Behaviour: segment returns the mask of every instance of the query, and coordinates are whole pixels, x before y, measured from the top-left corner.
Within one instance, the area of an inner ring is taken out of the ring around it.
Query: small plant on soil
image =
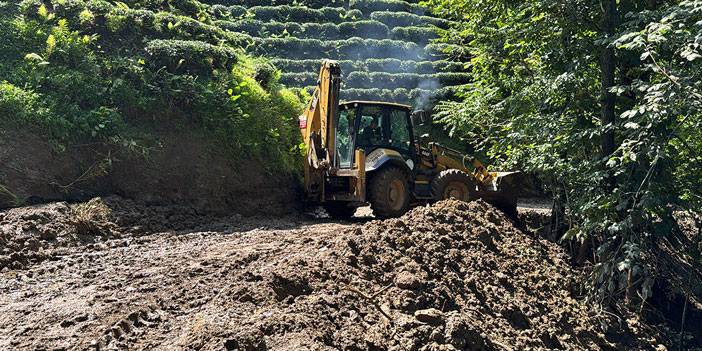
[[[99,198],[94,198],[88,202],[79,204],[72,207],[72,212],[69,221],[75,228],[78,235],[83,236],[92,236],[109,234],[114,232],[115,226],[110,220],[112,210]]]

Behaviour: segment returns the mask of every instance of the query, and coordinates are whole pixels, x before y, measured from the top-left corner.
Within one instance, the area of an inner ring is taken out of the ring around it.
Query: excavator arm
[[[304,163],[305,179],[305,187],[309,200],[320,200],[324,198],[323,189],[324,172],[334,165],[335,159],[335,117],[338,111],[341,80],[341,70],[339,64],[335,61],[325,59],[320,70],[317,86],[305,111],[299,118],[300,128],[303,141],[306,147],[306,158]]]

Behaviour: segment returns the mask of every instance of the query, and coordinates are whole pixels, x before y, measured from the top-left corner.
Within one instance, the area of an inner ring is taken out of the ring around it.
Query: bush
[[[401,12],[395,12],[379,11],[371,14],[371,19],[379,21],[392,28],[397,27],[410,27],[428,25],[433,25],[443,29],[448,28],[449,22],[446,20],[428,16],[421,16],[409,13]]]
[[[408,2],[400,0],[350,0],[350,7],[361,11],[366,14],[370,14],[374,12],[382,11],[399,12],[407,12],[418,15],[423,15],[427,12],[425,8],[417,4],[408,3]]]
[[[405,61],[398,59],[368,59],[366,60],[343,60],[339,61],[343,72],[363,71],[367,72],[372,71],[376,71],[390,73],[407,73],[428,74],[445,71],[450,72],[465,72],[464,63],[445,61]],[[287,59],[273,59],[273,63],[283,71],[291,73],[298,72],[302,73],[307,72],[317,72],[321,65],[322,59],[305,59],[301,60]]]
[[[264,60],[257,60],[254,65],[253,70],[254,70],[253,77],[263,88],[270,91],[280,79],[280,73],[275,65],[268,61]]]
[[[439,28],[431,26],[427,27],[396,27],[392,29],[392,39],[396,40],[411,41],[418,43],[427,43],[439,37]]]
[[[382,72],[371,72],[351,71],[343,77],[343,85],[342,90],[352,89],[362,89],[366,90],[371,89],[388,90],[407,89],[409,95],[409,91],[417,89],[424,90],[434,90],[442,87],[455,86],[466,84],[470,82],[470,75],[463,73],[447,73],[425,74],[401,73],[397,74]],[[291,87],[298,87],[315,86],[318,78],[318,73],[313,71],[298,73],[283,73],[281,76],[281,83]],[[388,96],[385,92],[383,96]]]
[[[191,72],[197,74],[210,74],[214,68],[223,68],[228,70],[236,61],[237,56],[235,50],[227,47],[219,47],[198,41],[176,40],[162,40],[158,39],[147,42],[145,49],[152,63],[156,68],[164,66],[168,68],[170,72]]]
[[[337,5],[336,7],[344,7],[345,5],[345,0],[200,0],[202,3],[213,4],[251,6],[275,6],[288,5],[303,6],[312,8],[335,7],[332,5]]]
[[[389,35],[389,29],[382,23],[375,21],[370,21],[344,22],[339,24],[327,23],[305,23],[301,24],[292,22],[285,23],[272,21],[273,22],[265,22],[254,19],[244,19],[237,21],[216,21],[215,25],[226,30],[236,32],[244,32],[255,37],[282,37],[291,36],[300,39],[317,39],[332,40],[347,39],[353,37],[362,37],[370,39],[386,39]]]
[[[232,6],[212,5],[209,10],[213,17],[219,19],[233,20],[241,18],[247,15],[247,8],[238,5]]]
[[[297,87],[316,86],[318,77],[318,72],[310,71],[312,72],[292,73],[283,73],[281,76],[280,82],[285,85],[289,87]]]
[[[425,74],[403,73],[369,72],[371,73],[356,71],[348,74],[345,81],[348,86],[354,87],[377,88],[393,89],[396,88],[406,88],[413,89],[418,87],[424,83],[434,83],[438,86],[448,86],[465,84],[470,81],[470,76],[466,73],[447,73]]]
[[[284,5],[282,6],[257,6],[249,8],[248,11],[253,14],[254,18],[263,21],[293,22],[300,23],[315,23],[324,22],[339,23],[360,18],[363,14],[357,10],[346,11],[344,8],[331,8],[327,7],[319,9],[314,9],[303,7],[297,7]]]
[[[399,88],[401,89],[342,89],[341,94],[341,100],[348,101],[356,100],[393,102],[398,103],[407,104],[415,108],[424,108],[427,102],[453,98],[455,91],[453,88],[446,88],[430,90],[426,89],[413,89],[411,90]]]
[[[308,59],[323,57],[336,58],[341,60],[348,59],[360,60],[368,58],[407,58],[414,59],[421,58],[423,54],[421,47],[415,44],[401,41],[352,38],[344,40],[328,41],[313,39],[279,38],[269,38],[265,39],[256,39],[253,50],[258,55],[270,57]]]
[[[7,82],[0,82],[0,119],[4,123],[28,123],[32,124],[38,121],[47,120],[48,110],[44,107],[40,107],[39,101],[41,96],[33,92],[24,90]]]

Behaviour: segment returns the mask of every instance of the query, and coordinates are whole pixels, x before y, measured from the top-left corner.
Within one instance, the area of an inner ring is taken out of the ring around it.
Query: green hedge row
[[[392,90],[388,89],[342,89],[341,94],[341,99],[345,101],[359,100],[382,101],[408,104],[416,108],[421,108],[417,105],[422,105],[432,100],[447,99],[451,98],[455,93],[455,88],[448,87],[437,89],[396,89]]]
[[[397,27],[410,27],[432,25],[444,29],[448,28],[449,24],[449,21],[443,19],[427,16],[421,16],[410,13],[402,12],[379,11],[371,14],[370,18],[381,22],[392,28]]]
[[[419,86],[421,83],[429,81],[437,82],[441,86],[452,86],[465,84],[470,81],[470,75],[467,73],[462,73],[446,72],[430,74],[403,73],[367,72],[354,71],[345,76],[344,82],[347,86],[366,87],[409,87],[413,88]]]
[[[290,36],[302,39],[317,39],[332,40],[347,39],[353,37],[360,37],[370,39],[389,39],[407,41],[418,43],[427,43],[438,38],[440,29],[434,26],[424,27],[396,27],[391,30],[384,24],[378,21],[370,20],[365,20],[335,24],[331,23],[299,23],[289,22],[285,23],[273,21],[266,22],[254,19],[248,18],[234,21],[222,20],[215,21],[214,25],[230,31],[246,33],[255,37]]]
[[[402,12],[406,12],[418,15],[424,15],[427,13],[427,9],[415,3],[410,3],[400,0],[350,0],[350,8],[359,10],[367,14],[380,11]]]
[[[408,60],[418,60],[425,56],[425,48],[414,43],[401,41],[352,38],[345,40],[327,40],[284,38],[255,38],[252,48],[255,54],[273,58],[287,58],[308,59],[331,58],[342,60],[359,60],[371,58],[394,58]]]
[[[392,39],[397,40],[410,41],[418,43],[427,43],[439,37],[440,28],[432,26],[428,27],[396,27],[392,29],[391,34]]]
[[[257,6],[282,6],[280,5],[304,6],[312,8],[335,7],[345,7],[345,0],[200,0],[200,2],[207,4],[219,4],[228,6],[237,5],[250,7]]]
[[[228,70],[237,62],[237,55],[235,50],[224,46],[216,46],[198,41],[174,40],[164,40],[159,39],[149,41],[145,48],[150,63],[156,68],[166,66],[171,73],[188,72],[202,75],[211,73],[213,69],[220,68]]]
[[[215,5],[211,7],[211,12],[216,19],[235,19],[245,16],[266,22],[270,21],[302,23],[339,23],[358,20],[362,19],[362,13],[358,10],[350,10],[348,11],[343,8],[336,8],[326,7],[319,9],[314,9],[305,7],[284,5],[282,6],[255,6],[247,9],[240,5],[229,6]]]
[[[446,72],[430,74],[402,73],[370,72],[352,71],[344,76],[344,86],[350,88],[382,88],[386,89],[393,88],[414,88],[428,82],[438,86],[453,86],[465,84],[470,81],[470,75],[466,73],[460,73]],[[312,72],[292,73],[282,73],[280,82],[291,87],[301,87],[315,85],[318,78],[318,72],[310,71]]]
[[[405,61],[398,59],[368,59],[366,60],[345,60],[339,61],[343,72],[364,71],[368,72],[377,71],[392,73],[406,73],[429,74],[443,71],[452,72],[460,72],[467,71],[463,63],[447,61]],[[322,60],[318,59],[297,60],[289,59],[273,59],[271,62],[284,72],[318,72],[321,65]]]
[[[219,27],[230,31],[247,33],[252,36],[259,37],[286,36],[290,36],[302,39],[315,39],[334,40],[345,39],[353,37],[363,37],[369,39],[385,39],[390,36],[390,32],[387,26],[377,21],[367,20],[351,22],[345,22],[337,24],[331,23],[294,23],[268,22],[252,19],[246,19],[238,21],[216,21],[214,24]]]
[[[347,0],[199,0],[203,3],[213,5],[238,6],[252,7],[257,6],[281,6],[285,5],[314,8],[334,7],[345,8]],[[350,0],[349,5],[350,8],[359,10],[366,14],[379,11],[407,12],[419,15],[423,15],[427,13],[427,9],[423,7],[416,2],[397,0]]]
[[[247,14],[247,8],[243,6],[236,5],[230,6],[216,4],[209,7],[209,13],[216,19],[222,19],[233,20],[245,17]]]

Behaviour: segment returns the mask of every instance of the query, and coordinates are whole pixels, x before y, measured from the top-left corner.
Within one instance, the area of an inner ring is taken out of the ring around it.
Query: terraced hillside
[[[441,30],[449,25],[448,21],[430,16],[417,0],[405,1],[393,0],[201,0],[210,6],[210,12],[215,20],[214,25],[228,31],[247,34],[252,37],[248,50],[254,54],[272,58],[275,65],[283,71],[281,82],[290,87],[307,87],[311,89],[316,83],[320,61],[326,57],[341,61],[344,74],[343,99],[376,99],[420,105],[426,104],[430,99],[450,95],[455,86],[466,83],[469,78],[462,64],[444,60],[443,45],[432,42]]]

